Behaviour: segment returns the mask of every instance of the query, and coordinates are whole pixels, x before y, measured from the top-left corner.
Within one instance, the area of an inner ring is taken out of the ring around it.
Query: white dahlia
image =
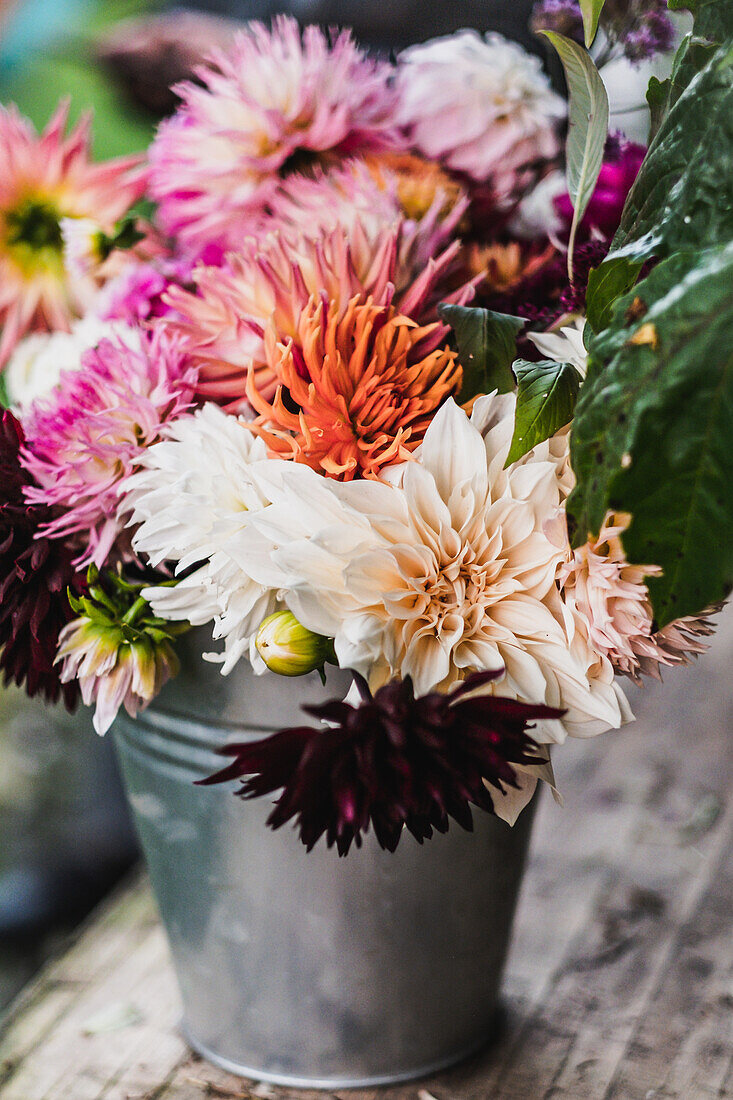
[[[365,674],[373,690],[394,677],[412,676],[417,694],[449,687],[475,670],[500,669],[505,673],[496,683],[497,694],[569,709],[563,723],[548,723],[541,736],[562,741],[566,732],[586,735],[619,724],[629,715],[608,661],[590,659],[581,639],[570,639],[555,579],[566,551],[553,526],[561,503],[557,462],[546,445],[504,471],[513,428],[513,398],[492,396],[477,401],[471,421],[451,399],[444,404],[428,429],[416,460],[391,469],[391,483],[358,481],[343,484],[322,478],[304,466],[271,461],[258,465],[253,474],[262,495],[274,502],[237,535],[239,558],[263,586],[286,589],[285,601],[299,620],[312,631],[334,638],[339,664]]]
[[[496,33],[483,36],[468,29],[406,49],[398,58],[397,85],[398,98],[397,119],[413,146],[421,153],[473,178],[476,182],[489,184],[499,201],[517,197],[526,183],[524,172],[539,161],[555,157],[559,151],[557,123],[565,114],[565,102],[553,92],[538,59]]]
[[[129,526],[138,526],[132,538],[133,548],[154,566],[173,563],[176,574],[186,573],[176,585],[147,588],[143,593],[156,614],[165,619],[199,625],[214,621],[213,638],[224,639],[224,654],[206,656],[222,662],[225,675],[245,652],[254,654],[254,635],[262,620],[276,609],[275,593],[253,581],[225,549],[228,541],[246,522],[249,515],[268,504],[251,477],[252,465],[266,456],[265,446],[235,417],[225,414],[218,406],[207,404],[193,415],[181,417],[167,427],[165,439],[146,450],[138,464],[143,468],[123,482],[121,511],[130,513]]]
[[[88,315],[73,323],[69,332],[34,333],[27,336],[18,343],[11,355],[4,372],[4,379],[10,405],[22,415],[37,398],[47,397],[59,383],[62,372],[81,368],[83,353],[96,346],[103,339],[117,338],[137,352],[141,348],[140,333],[124,323],[105,321],[94,315]]]

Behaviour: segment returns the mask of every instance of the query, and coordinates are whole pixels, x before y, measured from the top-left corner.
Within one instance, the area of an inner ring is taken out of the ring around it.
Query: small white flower
[[[57,661],[62,663],[60,678],[62,683],[78,680],[83,703],[88,706],[95,705],[93,724],[98,735],[104,735],[113,723],[122,705],[133,718],[153,700],[170,677],[178,673],[178,661],[169,639],[154,643],[150,637],[141,636],[137,641],[129,641],[118,627],[83,615],[67,624],[60,633]]]
[[[562,327],[559,332],[527,333],[528,338],[533,342],[541,354],[555,362],[560,363],[568,362],[575,367],[584,379],[587,372],[588,353],[583,342],[584,318],[578,318],[573,325]]]
[[[509,225],[510,232],[524,240],[533,240],[543,237],[557,240],[563,228],[563,222],[554,205],[554,200],[568,191],[564,173],[558,170],[550,173],[546,176],[522,198]]]
[[[10,405],[22,416],[36,399],[48,396],[57,385],[62,372],[79,369],[84,352],[95,346],[103,339],[117,337],[136,351],[140,349],[140,333],[121,322],[104,321],[94,315],[88,315],[72,324],[70,332],[35,333],[26,337],[18,343],[8,362],[4,375]]]

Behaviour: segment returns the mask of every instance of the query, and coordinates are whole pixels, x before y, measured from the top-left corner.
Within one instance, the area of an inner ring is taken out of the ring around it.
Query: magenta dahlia
[[[48,702],[56,702],[62,694],[69,709],[77,702],[79,692],[77,683],[61,684],[58,669],[54,667],[59,634],[73,616],[66,593],[69,587],[80,589],[81,581],[72,564],[71,554],[63,544],[42,535],[40,529],[51,517],[49,509],[43,505],[28,505],[23,494],[30,483],[29,474],[21,467],[20,456],[24,438],[22,426],[9,410],[3,410],[0,416],[0,668],[5,683],[24,684],[29,695],[41,694]]]
[[[32,404],[24,423],[26,439],[21,461],[34,482],[24,489],[27,502],[53,508],[53,516],[40,527],[44,535],[67,540],[78,549],[77,566],[105,564],[125,526],[118,516],[118,488],[145,448],[157,440],[163,424],[181,414],[192,402],[196,378],[196,368],[185,366],[178,342],[163,331],[142,339],[138,349],[119,341],[104,340],[84,355],[80,369],[64,372],[51,395]],[[125,546],[116,548],[125,557]]]
[[[248,799],[281,791],[267,822],[274,829],[295,818],[301,839],[310,851],[325,833],[327,846],[336,845],[339,855],[347,855],[353,841],[358,846],[371,825],[380,846],[394,852],[406,827],[419,843],[448,828],[450,817],[469,832],[473,827],[471,805],[493,812],[491,786],[503,794],[505,786],[518,787],[515,765],[534,764],[543,759],[529,731],[534,720],[560,717],[564,712],[496,696],[477,694],[480,688],[503,673],[491,671],[471,675],[449,695],[433,692],[416,699],[411,678],[391,681],[372,696],[362,677],[355,676],[363,700],[358,707],[338,699],[302,709],[328,725],[289,728],[256,742],[231,744],[219,751],[234,758],[232,764],[201,782],[207,784],[244,778],[239,794]]]

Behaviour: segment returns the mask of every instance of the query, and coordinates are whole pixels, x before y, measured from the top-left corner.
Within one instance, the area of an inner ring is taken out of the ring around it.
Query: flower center
[[[318,167],[328,160],[321,151],[301,147],[295,149],[285,160],[281,165],[278,171],[281,178],[285,178],[295,173],[306,175],[313,175]]]
[[[16,209],[6,213],[7,241],[11,244],[25,244],[34,250],[52,249],[60,254],[63,244],[59,213],[51,203],[41,200],[27,199]]]
[[[5,229],[5,244],[20,267],[25,270],[43,267],[56,267],[61,264],[63,253],[63,239],[60,224],[61,214],[53,203],[46,200],[29,197],[4,215]]]

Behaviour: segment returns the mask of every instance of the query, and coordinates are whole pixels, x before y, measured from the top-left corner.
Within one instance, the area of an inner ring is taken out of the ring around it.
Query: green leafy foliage
[[[631,513],[633,520],[622,541],[629,561],[661,565],[663,575],[648,582],[655,615],[660,627],[681,616],[695,613],[724,597],[733,585],[733,452],[730,446],[733,430],[733,242],[702,253],[678,253],[658,265],[647,278],[614,305],[611,324],[590,342],[589,375],[578,399],[570,452],[578,483],[568,502],[568,513],[577,526],[577,542],[598,531],[607,509]]]
[[[638,277],[642,264],[638,262],[633,262],[623,257],[617,257],[592,270],[589,276],[586,295],[586,312],[587,320],[593,332],[597,333],[609,324],[613,305],[618,297],[631,289]]]
[[[680,249],[712,246],[733,236],[733,49],[732,45],[717,48],[705,67],[682,93],[663,122],[629,194],[611,256],[621,255],[636,261],[669,255]]]
[[[585,44],[586,48],[590,48],[596,36],[599,20],[605,1],[606,0],[580,0],[580,7],[583,20]]]
[[[526,454],[534,447],[549,438],[571,421],[581,381],[578,371],[571,364],[549,361],[531,362],[519,359],[514,364],[514,370],[517,376],[518,388],[514,432],[505,468]]]
[[[668,0],[668,7],[672,10],[688,10],[694,15],[694,23],[693,34],[700,37],[704,37],[719,43],[733,37],[733,6],[729,0]]]
[[[573,283],[573,255],[576,232],[596,185],[601,168],[609,121],[609,103],[604,84],[590,55],[578,43],[553,31],[542,31],[557,50],[565,72],[569,96],[569,126],[566,147],[566,167],[567,183],[574,210],[568,245],[568,271],[570,282]]]
[[[516,337],[526,323],[523,319],[485,309],[448,304],[441,304],[438,309],[441,319],[453,329],[458,347],[459,357],[464,373],[464,379],[459,401],[464,402],[479,394],[496,390],[500,393],[511,392],[515,386],[512,363],[516,355]]]
[[[648,98],[652,109],[654,136],[637,180],[629,195],[614,246],[606,261],[592,274],[588,290],[589,368],[576,408],[570,449],[577,485],[567,504],[578,544],[597,532],[608,509],[627,513],[633,518],[622,540],[629,562],[660,565],[663,573],[647,582],[659,627],[685,614],[694,614],[725,597],[733,585],[733,461],[730,441],[733,431],[733,4],[728,0],[697,0],[689,5],[695,16],[694,29],[679,48],[669,80],[651,82]],[[651,259],[658,264],[645,279],[633,286],[642,265]]]

